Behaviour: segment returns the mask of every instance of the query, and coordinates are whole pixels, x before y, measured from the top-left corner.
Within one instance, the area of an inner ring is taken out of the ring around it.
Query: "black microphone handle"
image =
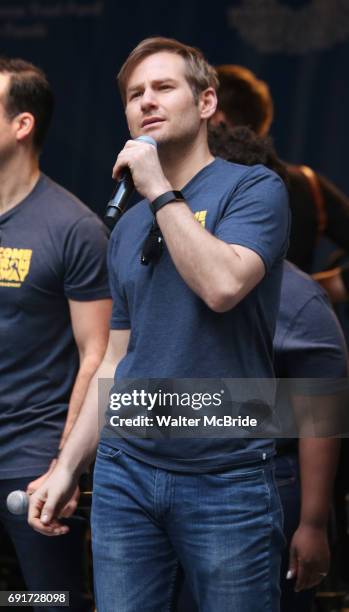
[[[126,168],[123,173],[123,175],[117,186],[115,191],[110,201],[108,202],[104,220],[109,229],[112,230],[123,213],[126,209],[130,199],[134,190],[134,184],[130,170]],[[143,141],[156,147],[157,145],[156,141],[151,136],[143,135],[135,139],[136,140]]]
[[[129,169],[126,169],[122,178],[119,182],[111,199],[107,205],[104,220],[109,229],[112,230],[121,216],[125,209],[125,207],[134,190],[133,180]]]

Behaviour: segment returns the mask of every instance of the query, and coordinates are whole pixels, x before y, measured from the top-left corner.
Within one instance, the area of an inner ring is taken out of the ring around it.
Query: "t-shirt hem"
[[[114,330],[121,329],[130,329],[131,325],[129,321],[111,321],[110,328],[110,329]]]
[[[160,457],[154,456],[150,456],[145,453],[139,453],[122,438],[117,438],[114,445],[109,437],[102,437],[100,441],[114,448],[118,448],[133,458],[154,467],[171,471],[190,473],[213,473],[223,469],[236,468],[256,464],[265,465],[265,463],[273,458],[275,454],[275,450],[258,450],[239,453],[234,453],[234,456],[225,456],[220,462],[218,458],[201,459],[197,460],[184,460],[173,458],[168,458],[163,462]]]
[[[88,290],[90,291],[82,292],[81,291],[77,292],[65,291],[65,295],[68,299],[72,299],[78,301],[88,301],[106,299],[110,299],[111,295],[109,290],[97,291],[96,290],[92,291]]]
[[[37,478],[46,472],[50,464],[54,457],[48,458],[46,463],[38,465],[31,466],[24,469],[22,466],[14,469],[0,469],[0,480],[17,479],[24,477],[28,477]]]

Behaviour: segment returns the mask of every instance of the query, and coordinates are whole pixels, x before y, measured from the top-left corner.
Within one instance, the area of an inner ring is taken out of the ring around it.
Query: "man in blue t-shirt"
[[[280,408],[283,414],[296,412],[299,416],[300,437],[298,442],[293,438],[277,439],[276,476],[285,516],[284,530],[289,550],[284,553],[281,572],[281,612],[291,612],[296,609],[305,612],[310,609],[314,591],[309,589],[319,584],[329,570],[329,552],[327,532],[333,484],[338,460],[339,440],[329,435],[341,433],[340,422],[336,424],[340,398],[338,391],[342,387],[348,373],[346,346],[342,331],[323,289],[313,280],[290,263],[285,261],[281,291],[280,307],[274,340],[276,374],[279,379],[294,379],[292,387],[285,394],[282,385],[278,397]],[[307,420],[309,412],[313,418],[310,437]],[[308,428],[308,434],[302,434],[303,425]],[[324,429],[322,438],[317,422]]]
[[[105,259],[107,236],[101,223],[90,210],[73,196],[40,172],[39,157],[53,108],[52,92],[44,74],[36,66],[19,59],[0,58],[0,369],[1,383],[0,406],[0,522],[14,544],[27,588],[31,591],[70,591],[70,609],[75,612],[86,612],[94,606],[90,595],[87,599],[85,570],[86,560],[85,541],[86,523],[81,516],[69,518],[70,533],[67,539],[50,540],[31,530],[24,516],[12,515],[6,508],[7,495],[15,490],[36,491],[45,481],[52,469],[80,410],[89,381],[104,354],[110,314],[110,297]],[[62,513],[67,518],[75,511],[80,492],[76,487]]]
[[[153,379],[170,381],[175,390],[182,379],[268,379],[273,377],[272,342],[278,306],[283,258],[287,247],[289,218],[286,189],[278,176],[262,166],[247,167],[212,158],[207,142],[207,122],[216,107],[216,74],[199,51],[172,39],[156,38],[143,40],[130,55],[117,76],[132,138],[147,134],[156,140],[157,148],[147,142],[129,140],[119,155],[112,174],[118,179],[127,167],[131,171],[135,186],[144,199],[125,214],[112,234],[109,251],[109,267],[113,304],[110,338],[107,353],[89,389],[82,412],[49,480],[32,496],[29,520],[33,527],[46,535],[65,534],[68,528],[57,521],[60,509],[69,495],[83,466],[90,461],[97,444],[97,379],[116,376],[112,395],[127,398],[127,414],[139,406],[138,399],[147,392],[142,388],[121,394],[130,384],[160,387]],[[97,454],[92,518],[94,567],[98,611],[133,611],[144,606],[153,611],[170,608],[180,559],[200,609],[278,612],[279,606],[278,572],[283,541],[279,501],[271,473],[272,441],[259,438],[225,437],[184,439],[152,435],[151,424],[143,437],[119,434],[114,430],[111,405]]]

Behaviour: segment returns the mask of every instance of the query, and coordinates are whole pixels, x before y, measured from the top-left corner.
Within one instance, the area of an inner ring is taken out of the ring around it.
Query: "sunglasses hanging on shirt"
[[[141,257],[141,262],[143,265],[147,265],[150,263],[156,263],[159,259],[162,253],[163,249],[163,238],[159,227],[155,218],[147,237],[143,245]]]
[[[163,249],[163,238],[159,227],[155,218],[154,220],[149,233],[143,245],[141,257],[141,264],[146,265],[150,263],[156,263],[159,259],[162,253]]]

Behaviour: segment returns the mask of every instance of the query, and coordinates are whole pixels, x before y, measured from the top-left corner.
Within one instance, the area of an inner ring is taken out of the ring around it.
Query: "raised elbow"
[[[223,289],[210,292],[205,301],[208,307],[213,311],[217,313],[222,313],[227,312],[234,308],[238,301],[237,296],[237,291]]]

